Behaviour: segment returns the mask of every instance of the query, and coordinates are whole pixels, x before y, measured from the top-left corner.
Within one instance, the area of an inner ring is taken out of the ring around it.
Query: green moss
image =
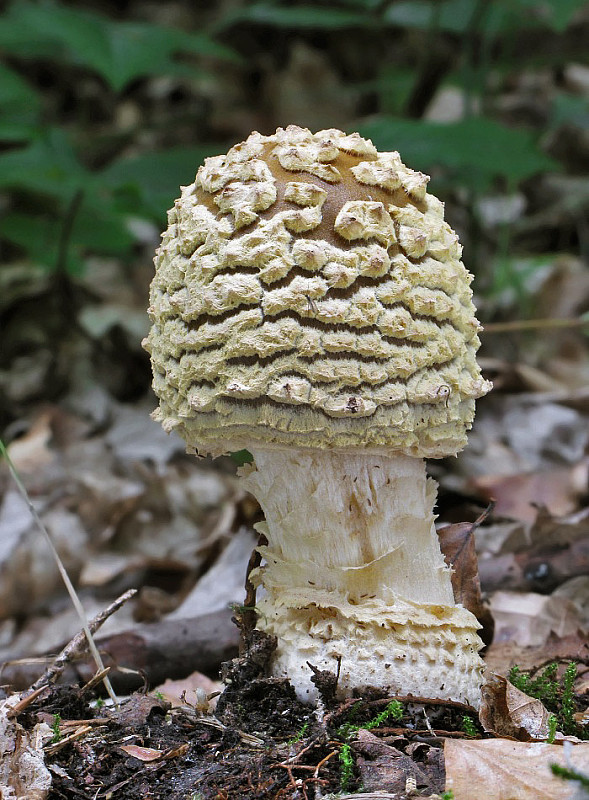
[[[551,744],[554,743],[557,730],[558,722],[556,715],[554,713],[550,713],[548,720],[549,732],[547,742]]]
[[[462,729],[465,734],[470,737],[476,737],[478,733],[476,726],[472,718],[468,715],[463,715],[462,720]]]
[[[574,685],[577,674],[577,665],[574,661],[568,664],[560,680],[557,676],[559,666],[557,662],[551,662],[539,674],[534,677],[523,671],[516,665],[511,668],[508,676],[511,683],[517,688],[530,696],[542,701],[551,714],[549,718],[549,741],[554,741],[555,734],[557,729],[568,735],[574,735],[582,739],[589,739],[589,732],[575,722],[574,715],[577,709],[575,700]]]
[[[342,793],[348,790],[353,775],[354,767],[354,761],[350,743],[344,743],[341,748],[339,753],[340,767],[340,786]]]
[[[301,728],[292,738],[287,741],[287,744],[291,745],[297,743],[303,739],[307,732],[309,727],[309,721],[306,721]]]
[[[61,717],[59,713],[54,713],[51,725],[52,734],[52,743],[56,743],[61,740],[62,736],[60,728],[61,722]]]
[[[551,770],[553,774],[565,780],[578,781],[585,789],[589,789],[589,775],[584,774],[572,769],[567,768],[557,764],[551,764]]]
[[[354,724],[347,722],[339,727],[336,734],[338,738],[343,740],[339,755],[340,765],[340,787],[342,792],[347,791],[354,774],[354,764],[353,753],[349,741],[360,729],[371,730],[376,728],[391,719],[400,720],[403,714],[403,706],[398,700],[391,700],[384,709],[368,722]],[[349,713],[352,719],[359,711],[361,704],[357,704]]]

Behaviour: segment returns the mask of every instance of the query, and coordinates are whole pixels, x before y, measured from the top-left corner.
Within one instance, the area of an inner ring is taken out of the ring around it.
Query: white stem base
[[[476,632],[480,626],[473,614],[454,604],[449,571],[440,552],[434,525],[435,482],[426,478],[424,461],[398,454],[366,453],[270,448],[254,448],[255,467],[245,471],[244,486],[258,498],[267,518],[261,527],[268,539],[268,546],[260,549],[266,562],[256,577],[267,593],[259,603],[259,627],[279,638],[272,674],[289,677],[301,699],[312,701],[318,696],[307,661],[319,669],[340,670],[338,688],[342,696],[365,686],[389,688],[392,694],[448,699],[479,706],[483,664],[477,653],[482,644]]]

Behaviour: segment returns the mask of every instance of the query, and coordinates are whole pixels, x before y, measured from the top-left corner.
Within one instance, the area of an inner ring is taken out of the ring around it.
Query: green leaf
[[[589,104],[586,98],[562,93],[558,93],[553,100],[549,122],[549,129],[553,130],[563,124],[569,124],[589,131]]]
[[[384,14],[384,21],[389,24],[407,28],[414,28],[428,30],[432,25],[434,20],[434,16],[432,4],[427,0],[408,0],[405,2],[400,2],[390,5],[386,10]]]
[[[545,4],[549,6],[551,14],[551,25],[552,29],[558,32],[564,32],[577,12],[587,7],[587,0],[545,0]]]
[[[83,188],[90,179],[90,174],[79,161],[65,133],[54,127],[46,130],[25,147],[9,151],[0,155],[0,187],[23,190],[47,195],[68,201],[78,189]]]
[[[74,221],[72,232],[72,243],[85,251],[116,256],[126,256],[136,240],[127,226],[125,216],[120,214],[106,202],[102,203],[91,197],[85,197]]]
[[[357,85],[357,89],[362,92],[378,92],[380,107],[384,115],[389,114],[393,115],[401,113],[405,106],[416,81],[416,72],[414,68],[400,66],[396,64],[384,64],[375,79]]]
[[[218,23],[217,27],[223,29],[235,24],[246,22],[267,25],[278,28],[309,29],[324,29],[333,30],[349,28],[362,28],[373,27],[378,24],[378,20],[370,15],[353,12],[338,8],[314,6],[309,5],[292,7],[271,5],[266,3],[255,3],[250,6],[229,14]]]
[[[124,22],[109,26],[107,32],[108,46],[107,53],[96,59],[91,65],[104,76],[114,89],[120,90],[131,81],[139,77],[150,74],[165,74],[176,73],[180,66],[184,74],[190,72],[194,75],[203,74],[195,68],[186,64],[179,64],[172,60],[175,54],[181,52],[227,59],[236,57],[229,49],[216,44],[204,34],[190,34],[178,30],[141,23]]]
[[[507,6],[513,5],[517,7],[520,13],[519,23],[524,27],[535,26],[548,27],[558,33],[564,32],[576,13],[587,6],[586,0],[514,0],[500,0]]]
[[[471,0],[437,0],[433,3],[429,0],[409,0],[390,5],[384,13],[384,22],[406,28],[414,28],[428,30],[435,26],[440,29],[461,34],[469,28],[476,9],[476,3]]]
[[[35,126],[30,123],[12,118],[0,119],[0,142],[11,143],[25,142],[33,138],[35,131]]]
[[[38,26],[34,18],[28,19],[21,8],[22,4],[14,2],[4,14],[0,28],[0,49],[8,54],[13,54],[21,58],[37,58],[42,57],[59,58],[62,53],[59,43],[52,38],[50,32],[43,31],[42,26]]]
[[[478,117],[447,124],[383,117],[376,118],[360,126],[360,133],[371,138],[380,150],[398,150],[404,160],[410,167],[426,171],[441,167],[454,184],[475,187],[480,191],[486,190],[495,178],[500,177],[512,185],[538,172],[558,169],[558,164],[539,150],[532,135],[523,130],[508,128],[491,119]]]
[[[55,2],[34,2],[30,0],[14,0],[7,13],[7,22],[0,34],[0,45],[7,51],[23,57],[33,57],[52,52],[55,58],[59,52],[61,58],[95,71],[116,91],[120,91],[133,80],[149,74],[167,74],[176,70],[179,64],[173,58],[179,53],[234,60],[238,57],[230,49],[215,42],[204,33],[194,33],[141,22],[115,21],[95,13],[62,5]],[[192,74],[200,74],[193,66]]]
[[[340,0],[340,4],[344,5],[359,8],[368,11],[373,11],[379,8],[382,4],[382,0]]]
[[[461,35],[469,33],[473,26],[483,33],[492,35],[512,29],[516,25],[520,26],[520,3],[533,0],[494,0],[481,9],[474,0],[408,0],[390,5],[383,15],[386,23],[406,28],[425,30],[435,29]],[[528,21],[530,16],[525,16],[521,14]]]
[[[6,239],[21,246],[33,260],[51,269],[55,267],[61,233],[72,199],[79,190],[83,192],[82,202],[74,219],[67,255],[67,268],[75,271],[81,267],[83,255],[89,252],[124,256],[136,240],[127,228],[125,216],[119,213],[111,193],[79,162],[67,136],[59,129],[50,129],[42,136],[37,136],[28,146],[0,154],[0,187],[33,196],[37,209],[46,209],[32,214],[10,213],[3,216],[0,225],[0,234]],[[51,204],[44,202],[43,198],[50,198]]]
[[[31,138],[38,120],[40,103],[39,94],[17,73],[0,63],[0,141],[9,142],[25,141]]]
[[[85,257],[91,253],[123,257],[128,254],[135,241],[132,235],[126,227],[124,218],[110,210],[107,205],[96,202],[94,198],[84,198],[74,220],[66,254],[66,269],[71,272],[79,272]],[[66,208],[64,206],[51,212],[40,214],[11,213],[3,216],[0,222],[0,236],[24,249],[31,260],[52,271],[56,266],[61,235],[66,215]]]
[[[3,216],[0,222],[0,237],[23,248],[31,262],[42,267],[48,271],[53,271],[56,266],[58,257],[60,230],[60,225],[53,214],[38,215],[14,213]],[[70,272],[79,272],[81,268],[81,256],[70,247],[66,255],[66,269]]]
[[[566,29],[575,13],[586,5],[586,0],[495,0],[488,2],[479,15],[478,4],[472,0],[405,0],[391,5],[385,11],[383,18],[386,23],[406,28],[429,30],[435,26],[441,30],[461,34],[467,32],[477,19],[478,14],[477,28],[488,35],[495,35],[512,31],[516,28],[548,27],[557,32],[562,32]]]
[[[38,93],[16,72],[0,63],[0,107],[4,107],[22,104],[35,109],[39,106],[40,100]]]
[[[206,157],[224,151],[225,147],[206,146],[186,148],[180,147],[119,160],[114,162],[96,176],[103,186],[121,195],[127,193],[131,200],[138,201],[146,212],[161,219],[165,212],[179,195],[179,186],[191,183],[194,179],[198,168]]]
[[[515,257],[509,256],[498,256],[493,260],[491,273],[492,279],[490,294],[504,305],[517,302],[520,306],[522,312],[527,315],[533,294],[534,276],[552,266],[556,257],[554,253]]]

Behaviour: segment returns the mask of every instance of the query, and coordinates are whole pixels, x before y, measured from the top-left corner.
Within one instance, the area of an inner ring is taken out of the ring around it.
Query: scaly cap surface
[[[176,429],[192,449],[217,454],[246,447],[253,442],[316,448],[384,448],[412,455],[437,457],[453,454],[463,448],[474,414],[474,400],[489,391],[490,384],[482,379],[475,357],[479,342],[470,282],[472,278],[462,263],[458,239],[443,218],[443,203],[425,191],[429,177],[404,167],[397,152],[379,153],[369,140],[333,129],[315,133],[291,125],[268,137],[255,133],[223,156],[209,157],[169,213],[169,225],[156,256],[150,310],[153,326],[144,346],[151,352],[155,392],[161,402],[154,416],[169,430]]]

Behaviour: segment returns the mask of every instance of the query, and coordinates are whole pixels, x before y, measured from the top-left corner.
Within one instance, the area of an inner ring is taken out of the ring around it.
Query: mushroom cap
[[[463,447],[474,416],[474,400],[490,390],[476,362],[479,326],[472,301],[471,276],[463,265],[457,236],[443,219],[444,205],[426,190],[428,176],[405,167],[396,151],[379,153],[369,139],[332,129],[316,133],[291,125],[267,137],[255,132],[224,155],[208,158],[168,215],[169,224],[156,255],[149,310],[153,325],[144,345],[150,352],[159,407],[153,415],[168,430],[176,430],[193,450],[216,455],[253,444],[315,448],[382,448],[416,456],[440,457],[457,453]]]

